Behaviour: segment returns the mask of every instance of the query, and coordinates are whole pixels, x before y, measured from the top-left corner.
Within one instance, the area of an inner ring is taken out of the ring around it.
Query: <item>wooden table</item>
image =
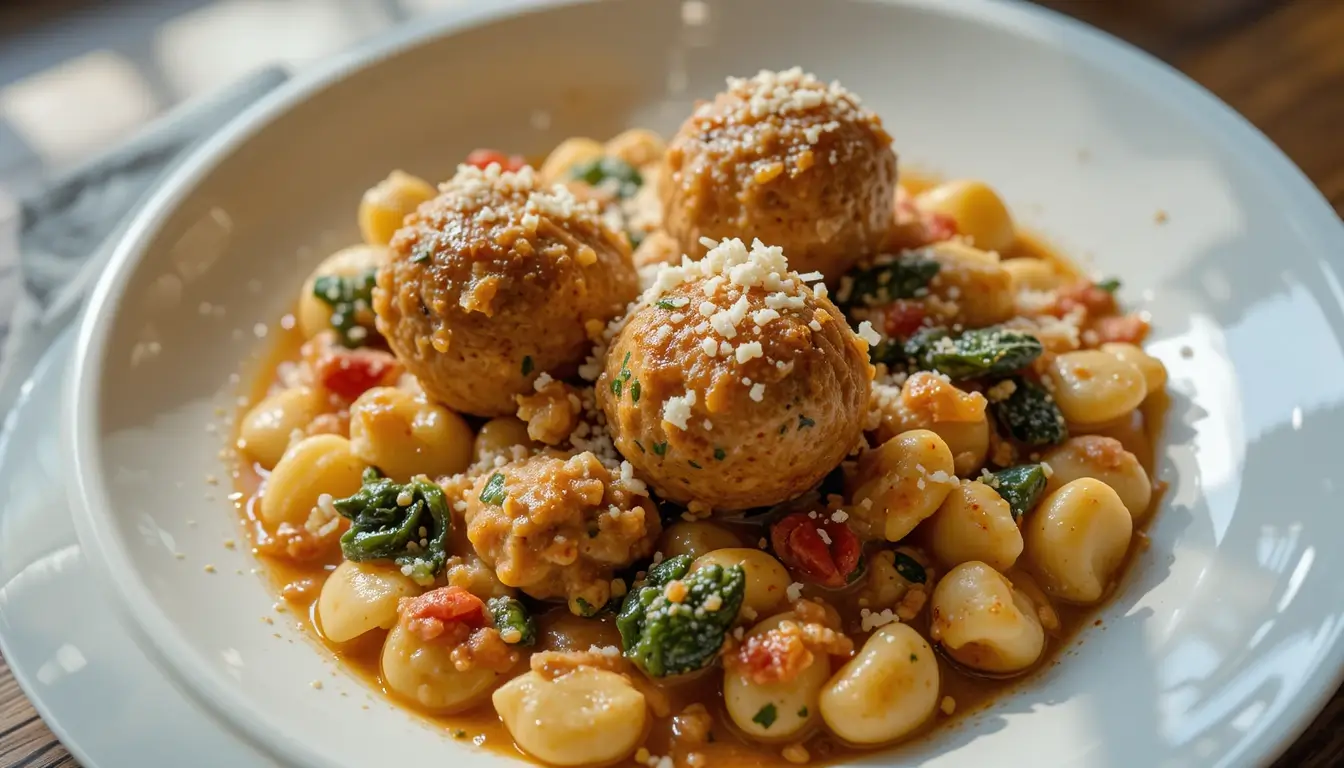
[[[1086,20],[1140,45],[1181,69],[1244,114],[1284,149],[1331,201],[1337,212],[1344,213],[1344,44],[1344,0],[1066,0],[1043,0],[1046,5]],[[78,768],[76,764],[29,705],[0,658],[0,768]],[[1338,694],[1305,733],[1276,764],[1274,768],[1322,768],[1344,764],[1344,694]]]

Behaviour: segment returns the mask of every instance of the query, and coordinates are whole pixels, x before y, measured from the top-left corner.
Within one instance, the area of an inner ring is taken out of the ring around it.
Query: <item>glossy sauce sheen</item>
[[[234,473],[237,489],[246,495],[238,505],[245,530],[275,592],[310,635],[368,685],[395,700],[380,680],[379,657],[386,632],[377,629],[345,645],[333,643],[322,637],[315,608],[322,581],[340,561],[339,551],[333,551],[327,559],[298,563],[256,551],[267,537],[254,510],[266,471],[241,462]],[[1129,568],[1149,543],[1141,529],[1137,529],[1120,576],[1100,605],[1079,607],[1053,601],[1062,629],[1047,635],[1047,648],[1035,668],[1005,681],[965,672],[939,654],[941,696],[953,698],[956,712],[950,717],[937,712],[913,739],[980,713],[1018,685],[1028,684],[1040,670],[1061,662],[1081,629],[1102,623],[1096,615],[1127,580]],[[715,717],[712,743],[699,745],[692,750],[706,756],[708,766],[792,766],[780,753],[783,745],[759,745],[738,737],[721,701],[722,670],[717,666],[666,687],[674,715],[690,703],[703,703]],[[527,757],[516,748],[488,699],[471,711],[449,716],[428,716],[407,705],[407,710],[444,730],[447,741],[464,740],[517,757]],[[1165,392],[1151,394],[1130,422],[1093,431],[1117,439],[1137,457],[1152,478],[1156,446],[1168,401]],[[562,606],[539,618],[542,639],[535,650],[584,650],[591,644],[620,644],[613,623],[582,620],[593,634],[590,639],[571,634],[575,648],[547,645],[547,628],[559,621],[575,626]],[[283,362],[297,359],[303,339],[299,330],[284,331],[254,383],[242,415],[277,382],[275,369]],[[874,748],[851,749],[825,732],[819,729],[804,743],[811,757],[808,765],[822,765],[873,754]],[[1017,243],[1003,257],[1034,257],[1050,261],[1067,274],[1082,275],[1075,265],[1036,237],[1019,231]],[[671,750],[674,725],[672,718],[656,719],[645,745],[653,755],[672,755],[678,766],[685,765],[686,749]],[[807,586],[804,596],[824,597],[846,616],[858,615],[853,588],[840,594]],[[769,531],[756,524],[719,520],[733,528],[747,547],[755,546]],[[900,185],[913,194],[933,184],[932,179],[905,173]],[[454,551],[466,546],[460,514],[454,522]],[[928,638],[929,612],[926,608],[911,625]],[[1155,481],[1151,507],[1160,505],[1165,484]],[[862,647],[868,633],[851,634],[856,649]],[[832,672],[842,665],[841,659],[832,659]],[[516,672],[527,671],[525,658]],[[885,754],[899,755],[899,746]]]

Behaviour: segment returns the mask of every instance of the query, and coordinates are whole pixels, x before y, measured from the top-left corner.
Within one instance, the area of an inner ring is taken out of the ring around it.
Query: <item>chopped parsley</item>
[[[768,730],[776,720],[778,715],[776,707],[773,703],[769,703],[761,708],[751,720],[759,725]]]
[[[918,657],[916,654],[912,653],[910,655],[910,661],[912,662],[916,662],[918,661]]]
[[[522,375],[525,376],[529,375],[534,369],[534,364],[531,356],[525,356],[522,361],[521,368]]]
[[[661,456],[665,456],[669,445],[665,442],[653,443],[653,450],[656,455]]]
[[[693,468],[698,469],[704,468],[699,464],[693,460],[688,460],[689,465]]]
[[[1109,293],[1115,293],[1121,287],[1122,283],[1119,278],[1112,277],[1101,280],[1095,284],[1096,287]]]
[[[583,617],[591,617],[595,615],[599,609],[593,606],[581,596],[576,599],[576,604],[579,610],[579,615]]]
[[[893,556],[893,565],[898,574],[911,583],[924,584],[927,580],[927,574],[924,566],[910,556],[900,551],[894,551]]]
[[[619,372],[614,378],[611,385],[611,390],[618,400],[622,396],[625,383],[631,379],[632,374],[628,367],[628,363],[631,357],[631,352],[627,352],[624,357]],[[638,381],[632,387],[632,393],[638,385]]]
[[[674,310],[677,308],[672,299],[661,299],[655,302],[655,306],[663,309]]]
[[[496,472],[489,479],[479,498],[482,502],[496,506],[500,506],[507,498],[507,491],[505,487],[505,478],[502,473]]]
[[[467,732],[462,729],[455,729],[452,734],[455,739],[463,739],[467,737]]]
[[[815,426],[816,422],[804,415],[800,414],[799,417],[798,430]]]
[[[720,447],[716,447],[714,450],[714,458],[719,461],[725,460],[726,456],[726,451]]]
[[[632,382],[630,389],[631,398],[634,403],[638,403],[641,393],[641,386],[640,381],[636,380]]]
[[[779,430],[779,434],[781,435],[785,434],[789,426],[787,422],[784,424],[782,424]]]
[[[800,718],[807,718],[809,714],[809,709],[805,706],[804,706],[798,710],[797,715]]]

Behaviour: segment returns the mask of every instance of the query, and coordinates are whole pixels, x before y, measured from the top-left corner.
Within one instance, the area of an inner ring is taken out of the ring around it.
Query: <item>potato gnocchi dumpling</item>
[[[916,630],[905,624],[888,624],[875,632],[854,657],[835,674],[822,690],[819,707],[827,728],[843,741],[858,745],[872,745],[893,742],[917,729],[932,717],[939,703],[940,679],[938,664],[932,648]]]
[[[1139,460],[1116,439],[1097,435],[1085,435],[1071,438],[1042,457],[1051,469],[1046,492],[1051,492],[1079,478],[1087,477],[1102,481],[1116,492],[1136,522],[1144,521],[1150,506],[1153,490],[1152,483]]]
[[[1145,376],[1137,366],[1114,355],[1098,350],[1081,350],[1056,356],[1046,371],[1052,396],[1067,420],[1074,424],[1100,424],[1110,422],[1129,414],[1143,402],[1148,392]]]
[[[398,569],[382,563],[343,560],[331,573],[323,584],[317,604],[317,617],[325,638],[342,644],[377,628],[391,629],[397,621],[399,599],[420,594],[422,588]]]
[[[876,536],[884,537],[889,541],[900,541],[937,510],[955,485],[955,468],[952,453],[941,437],[929,430],[912,430],[896,436],[860,457],[855,473],[847,482],[853,516]]]
[[[377,467],[389,477],[404,483],[416,475],[438,476],[455,474],[466,469],[470,462],[474,437],[466,421],[456,413],[420,394],[414,395],[398,388],[376,387],[360,395],[350,407],[350,441],[353,452],[365,463]]]
[[[740,547],[742,541],[736,534],[720,525],[705,521],[682,521],[673,524],[665,529],[659,541],[658,550],[667,558],[683,555],[698,558],[710,551]]]
[[[725,669],[723,685],[724,704],[729,716],[740,731],[751,739],[764,742],[776,742],[794,739],[814,726],[820,715],[819,701],[821,692],[831,676],[830,658],[824,654],[814,654],[810,663],[789,680],[762,682],[753,679],[745,670],[735,666]],[[759,636],[779,626],[782,621],[797,620],[796,614],[789,612],[768,618],[752,628],[747,637]]]
[[[1045,636],[1036,605],[996,569],[983,562],[968,561],[950,570],[933,591],[931,636],[952,658],[970,668],[984,672],[1004,674],[1019,672],[1035,664],[1044,650]]]
[[[953,221],[958,234],[966,236],[974,247],[987,251],[1002,252],[1011,247],[1016,238],[1012,217],[1003,201],[995,191],[981,180],[955,180],[940,184],[914,197],[914,205],[921,211],[945,215]]]
[[[728,568],[734,565],[741,566],[745,573],[746,585],[743,607],[754,611],[757,615],[766,616],[780,607],[787,598],[787,590],[791,582],[791,577],[782,563],[772,555],[758,549],[737,547],[714,550],[699,557],[692,563],[691,571],[712,565]]]
[[[987,483],[961,480],[950,492],[934,514],[925,524],[925,533],[930,551],[939,562],[948,567],[971,561],[983,561],[998,570],[1005,571],[1013,566],[1023,549],[1023,539],[1009,504]]]
[[[365,464],[354,454],[349,440],[338,435],[320,434],[305,438],[289,447],[269,475],[259,506],[260,517],[267,526],[274,529],[283,524],[302,526],[323,495],[338,498],[348,496],[359,490]]]
[[[296,386],[271,394],[250,409],[240,423],[237,447],[268,470],[274,468],[296,435],[301,437],[309,424],[326,410],[326,404],[315,390],[307,386]]]
[[[323,277],[344,278],[354,279],[372,275],[388,258],[388,252],[385,247],[377,245],[358,245],[345,248],[332,254],[321,263],[308,278],[301,291],[296,315],[299,327],[306,338],[311,339],[332,327],[333,304],[330,300],[319,296],[316,291],[317,281]],[[366,306],[358,310],[368,316],[359,318],[361,325],[372,326],[372,307]]]
[[[1052,595],[1066,601],[1085,604],[1097,602],[1110,586],[1129,548],[1133,529],[1133,518],[1116,492],[1103,481],[1085,477],[1072,481],[1046,496],[1024,522],[1024,551],[1026,559],[1046,590]]]
[[[496,690],[492,697],[496,711],[520,748],[537,758],[555,766],[604,765],[631,755],[646,732],[649,711],[644,696],[625,676],[606,670],[583,667],[550,680],[534,670],[517,677]]]
[[[453,657],[456,646],[439,642],[423,640],[399,622],[389,633],[383,646],[381,657],[381,674],[383,682],[393,694],[430,713],[441,714],[460,711],[484,700],[500,676],[498,672],[479,666],[460,672]]]

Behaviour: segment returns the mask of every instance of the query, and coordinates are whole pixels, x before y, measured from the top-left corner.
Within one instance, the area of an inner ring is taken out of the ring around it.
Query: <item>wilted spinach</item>
[[[438,485],[423,479],[401,484],[382,476],[378,469],[370,467],[364,471],[362,488],[350,497],[334,501],[335,510],[352,522],[350,529],[341,537],[340,544],[344,557],[351,561],[389,560],[402,567],[403,572],[421,584],[429,584],[445,564],[447,539],[451,520],[445,495]]]

